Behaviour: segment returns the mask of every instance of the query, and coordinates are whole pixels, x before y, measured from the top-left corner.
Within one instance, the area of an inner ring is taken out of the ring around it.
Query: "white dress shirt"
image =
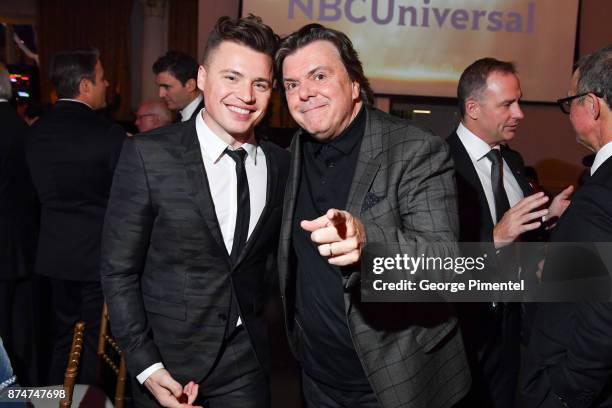
[[[609,142],[603,146],[596,154],[595,158],[591,167],[590,171],[591,177],[595,173],[598,168],[609,158],[612,156],[612,142]]]
[[[199,91],[197,97],[181,110],[179,111],[181,115],[181,122],[184,122],[190,119],[192,115],[195,111],[202,100],[203,98],[202,94]]]
[[[202,117],[203,108],[196,118],[196,130],[209,186],[214,205],[217,218],[227,252],[231,253],[237,213],[237,187],[236,164],[234,160],[223,152],[230,147],[208,127]],[[245,162],[245,166],[249,188],[250,208],[250,216],[247,243],[265,207],[267,186],[267,167],[265,155],[261,147],[257,146],[254,138],[241,146],[248,153]],[[141,385],[154,372],[164,367],[162,363],[155,363],[136,376]],[[236,325],[238,326],[242,324],[240,316]]]
[[[486,156],[492,148],[488,144],[460,123],[456,133],[469,155],[473,165],[479,178],[485,194],[491,215],[493,221],[497,220],[495,203],[491,180],[491,171],[492,163]],[[524,198],[524,194],[512,172],[505,160],[503,162],[503,183],[511,207],[517,204],[520,200]],[[499,146],[494,147],[499,149]]]

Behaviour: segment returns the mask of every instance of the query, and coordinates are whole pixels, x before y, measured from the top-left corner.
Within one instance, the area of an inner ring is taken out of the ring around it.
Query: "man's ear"
[[[204,65],[200,65],[198,69],[197,80],[197,86],[200,91],[204,91],[204,85],[206,81],[207,71]]]
[[[473,120],[477,120],[480,116],[480,105],[476,100],[472,99],[468,99],[465,103],[465,113]]]
[[[91,88],[92,84],[90,80],[88,79],[82,78],[79,84],[79,94],[81,95],[85,95],[90,93]]]
[[[352,84],[352,96],[353,100],[357,100],[360,96],[360,85],[357,81],[353,81]]]
[[[601,111],[601,107],[599,98],[592,94],[589,94],[587,98],[588,110],[593,119],[596,120],[599,118]]]
[[[186,81],[185,86],[188,92],[193,92],[195,89],[196,91],[197,84],[196,79],[192,78],[191,78]]]

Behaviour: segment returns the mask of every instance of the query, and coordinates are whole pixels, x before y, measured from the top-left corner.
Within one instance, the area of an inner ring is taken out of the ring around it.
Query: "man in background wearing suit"
[[[60,99],[51,110],[31,127],[27,158],[35,188],[41,205],[40,230],[35,269],[37,273],[50,277],[54,314],[54,346],[49,381],[54,384],[63,383],[63,376],[72,339],[72,330],[76,321],[83,320],[87,328],[79,382],[91,383],[95,381],[97,338],[103,301],[100,279],[100,242],[104,217],[114,169],[125,137],[123,129],[94,111],[104,107],[107,83],[97,49],[61,52],[54,56],[51,66],[50,77]]]
[[[29,286],[35,257],[37,229],[37,208],[35,196],[25,158],[26,133],[27,127],[8,102],[13,97],[8,69],[0,63],[0,130],[2,134],[0,138],[0,335],[22,382],[31,383],[35,381],[29,374],[35,367],[35,354],[32,350],[33,341],[31,327],[34,323],[29,312],[32,302],[27,291]]]
[[[264,117],[272,93],[273,77],[272,59],[279,39],[258,17],[251,16],[237,20],[221,17],[210,34],[198,76],[198,86],[204,93],[207,105],[194,120],[154,130],[141,137],[136,136],[125,143],[116,172],[104,229],[102,279],[113,331],[125,356],[129,372],[138,378],[133,390],[137,406],[179,407],[179,399],[186,397],[189,405],[197,401],[207,407],[264,408],[270,405],[268,380],[269,364],[269,347],[263,307],[267,265],[275,254],[281,218],[282,203],[289,159],[287,151],[257,138],[253,129]]]
[[[178,110],[176,122],[187,121],[196,117],[204,105],[203,97],[197,85],[198,64],[196,60],[189,55],[179,52],[169,51],[155,62],[152,68],[153,72],[156,76],[155,80],[159,90],[159,97],[165,101],[168,108],[173,111]]]
[[[515,135],[519,123],[524,116],[519,104],[522,93],[514,64],[489,58],[474,61],[461,75],[458,86],[458,103],[462,119],[457,130],[447,139],[455,165],[459,204],[460,242],[490,242],[498,250],[497,257],[505,246],[520,239],[522,235],[540,228],[542,216],[558,217],[569,204],[568,198],[572,190],[570,186],[554,199],[550,209],[538,209],[549,200],[542,192],[535,194],[523,172],[524,166],[521,156],[506,145]],[[458,305],[465,345],[469,356],[473,379],[471,394],[463,401],[466,407],[514,407],[520,361],[521,307],[514,303],[467,303]],[[486,273],[493,273],[495,266],[493,261],[487,264]]]
[[[343,33],[312,23],[283,39],[276,56],[277,71],[282,73],[282,84],[291,115],[302,128],[296,135],[291,145],[292,161],[286,193],[279,251],[280,284],[289,342],[303,369],[303,393],[309,407],[449,407],[468,391],[470,376],[456,320],[448,304],[376,304],[362,302],[360,296],[360,263],[364,242],[396,245],[398,253],[414,254],[418,241],[456,242],[457,220],[452,164],[443,140],[402,120],[372,108],[373,94],[350,39]]]
[[[612,407],[612,303],[597,302],[579,303],[548,303],[539,305],[528,350],[523,386],[526,407]],[[612,44],[580,60],[572,77],[568,97],[558,101],[563,112],[567,114],[577,134],[577,141],[596,153],[589,177],[572,198],[572,203],[558,223],[551,236],[551,242],[574,242],[607,243],[604,250],[608,250],[612,237]],[[556,269],[550,269],[547,264],[544,270],[543,281],[555,278]],[[577,277],[591,273],[585,265],[580,270],[574,271]],[[607,263],[608,272],[612,269]]]

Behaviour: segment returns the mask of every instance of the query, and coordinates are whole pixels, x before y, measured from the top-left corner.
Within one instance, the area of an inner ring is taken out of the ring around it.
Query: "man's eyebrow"
[[[232,74],[238,77],[243,78],[244,78],[244,75],[240,72],[230,69],[220,70],[221,73]],[[263,77],[258,77],[253,80],[253,82],[263,82],[270,83],[272,82],[268,79]]]
[[[516,98],[506,99],[501,102],[502,106],[504,104],[511,104],[515,102],[519,102],[521,97],[520,96]]]
[[[324,70],[331,70],[331,67],[323,65],[321,65],[315,67],[309,71],[307,72],[306,77],[310,77],[316,73],[317,71]],[[300,82],[296,79],[290,78],[284,77],[282,82]]]
[[[307,77],[309,77],[313,75],[318,71],[323,70],[330,70],[332,69],[328,66],[321,65],[314,68],[307,73]]]
[[[269,79],[261,77],[258,77],[254,79],[253,82],[264,82],[270,84],[273,82],[269,80]]]
[[[243,77],[245,76],[241,73],[237,71],[230,69],[226,69],[219,72],[224,73],[232,74],[239,77]]]

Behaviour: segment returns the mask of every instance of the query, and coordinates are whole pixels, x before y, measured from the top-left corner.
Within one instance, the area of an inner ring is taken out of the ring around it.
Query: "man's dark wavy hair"
[[[264,24],[260,17],[249,14],[249,16],[237,19],[232,19],[226,16],[219,18],[216,24],[210,34],[204,51],[203,64],[206,66],[211,53],[224,41],[231,41],[248,47],[254,50],[266,54],[273,60],[280,39],[268,25]]]
[[[282,85],[282,66],[285,58],[307,45],[316,41],[327,41],[333,44],[339,52],[341,60],[347,72],[350,79],[357,82],[360,86],[360,97],[364,104],[371,106],[374,102],[374,93],[367,78],[364,73],[362,64],[355,49],[350,39],[344,33],[315,23],[306,25],[283,39],[275,56],[275,65],[279,81]]]
[[[189,79],[197,80],[198,64],[196,60],[186,53],[174,51],[168,51],[166,54],[158,58],[153,65],[152,69],[154,74],[157,75],[163,72],[167,72],[174,76],[184,86]]]

